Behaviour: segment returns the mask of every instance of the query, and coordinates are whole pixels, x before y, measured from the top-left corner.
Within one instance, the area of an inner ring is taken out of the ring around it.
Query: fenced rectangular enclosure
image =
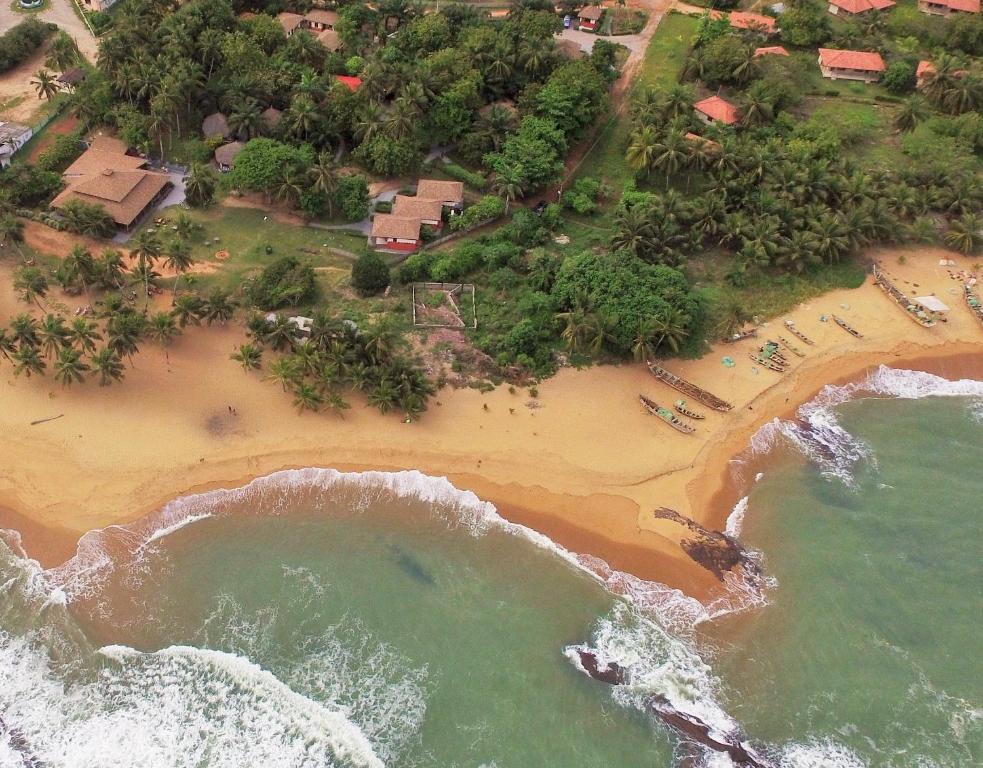
[[[413,315],[413,325],[419,327],[476,329],[478,325],[476,310],[475,289],[474,284],[426,282],[428,283],[413,283],[411,287]]]

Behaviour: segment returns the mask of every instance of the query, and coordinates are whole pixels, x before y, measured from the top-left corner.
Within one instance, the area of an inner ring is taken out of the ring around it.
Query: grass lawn
[[[367,248],[364,235],[332,230],[322,230],[278,222],[260,210],[244,208],[227,208],[219,206],[206,211],[190,210],[185,213],[203,227],[193,240],[192,253],[196,261],[221,265],[216,272],[196,277],[196,282],[205,287],[221,286],[232,290],[245,278],[276,259],[290,255],[301,257],[311,263],[325,282],[332,284],[348,279],[354,255],[360,255]],[[216,259],[216,253],[227,250],[231,256],[225,262]],[[179,210],[169,209],[164,217],[169,221],[176,219]]]

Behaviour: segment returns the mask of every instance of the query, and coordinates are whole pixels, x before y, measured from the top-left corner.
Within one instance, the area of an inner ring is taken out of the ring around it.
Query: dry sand
[[[344,419],[326,414],[298,414],[279,386],[242,371],[228,356],[243,335],[241,327],[193,329],[171,347],[168,363],[163,352],[147,346],[121,386],[63,388],[50,379],[15,379],[8,364],[0,364],[0,507],[0,525],[20,529],[29,552],[50,564],[66,556],[81,532],[138,517],[187,492],[235,485],[279,469],[312,465],[348,469],[418,469],[430,475],[446,475],[456,485],[495,503],[506,517],[541,531],[571,550],[599,555],[613,566],[705,597],[717,586],[714,578],[679,549],[683,527],[651,516],[655,507],[668,506],[713,528],[721,528],[741,490],[731,486],[728,464],[761,425],[811,398],[824,384],[856,377],[882,363],[915,366],[945,374],[983,376],[983,326],[965,307],[958,284],[937,264],[941,255],[968,269],[971,261],[936,249],[907,250],[903,266],[897,250],[874,253],[901,289],[916,295],[934,293],[951,306],[950,321],[928,330],[914,323],[870,281],[859,289],[832,292],[788,314],[817,344],[784,375],[761,369],[755,374],[748,356],[753,340],[716,348],[698,361],[669,361],[668,368],[735,404],[733,413],[709,413],[694,435],[683,435],[640,410],[639,392],[668,405],[679,396],[638,365],[563,371],[541,385],[536,403],[525,389],[511,395],[505,386],[485,395],[471,389],[442,391],[418,424],[405,424],[356,402]],[[0,323],[25,308],[11,294],[8,265],[0,275]],[[865,334],[860,341],[819,316],[836,312]],[[778,317],[760,331],[760,338],[787,334]],[[33,427],[31,421],[62,414],[62,418]],[[738,362],[731,370],[720,363],[724,354]]]

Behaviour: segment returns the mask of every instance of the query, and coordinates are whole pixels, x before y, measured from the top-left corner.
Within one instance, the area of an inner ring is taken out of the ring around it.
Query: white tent
[[[927,311],[940,313],[947,312],[951,309],[935,296],[925,296],[921,297],[917,297],[913,300]]]

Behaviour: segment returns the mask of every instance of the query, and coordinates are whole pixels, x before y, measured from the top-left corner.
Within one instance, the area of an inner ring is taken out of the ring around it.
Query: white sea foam
[[[190,515],[183,519],[178,521],[171,525],[157,530],[152,533],[147,540],[144,545],[145,546],[164,538],[169,535],[189,525],[202,520],[208,519],[213,516],[209,513],[194,515]]]
[[[726,520],[725,531],[726,534],[735,538],[740,536],[749,501],[749,497],[743,496],[736,504]]]
[[[851,750],[844,746],[830,741],[812,741],[805,743],[794,743],[784,748],[779,757],[781,768],[864,768],[867,764]]]
[[[39,764],[64,768],[182,768],[207,764],[211,768],[238,768],[243,765],[324,767],[329,766],[383,766],[362,732],[339,711],[324,707],[295,692],[250,661],[227,653],[177,646],[146,654],[122,646],[105,647],[103,667],[97,676],[68,681],[53,670],[45,646],[35,643],[30,636],[14,637],[0,631],[0,710]]]

